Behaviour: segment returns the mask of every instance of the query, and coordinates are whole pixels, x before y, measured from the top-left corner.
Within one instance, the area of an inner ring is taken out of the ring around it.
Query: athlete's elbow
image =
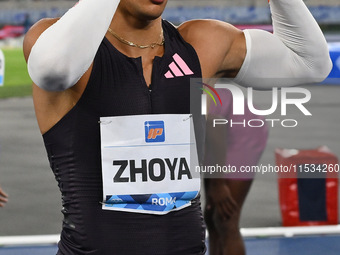
[[[52,74],[54,75],[48,75],[40,77],[39,81],[35,84],[41,88],[47,91],[55,91],[55,92],[59,91],[63,91],[69,88],[70,87],[67,82],[67,77],[65,77],[65,75]]]
[[[34,83],[39,87],[47,91],[63,91],[70,87],[68,74],[67,70],[65,66],[64,67],[55,63],[54,64],[50,62],[47,64],[43,61],[28,61],[28,71],[31,78]]]
[[[327,43],[324,39],[316,48],[315,46],[314,54],[315,54],[313,62],[314,64],[314,70],[316,82],[321,82],[328,77],[328,76],[332,69],[333,65],[331,60],[328,45]]]
[[[313,82],[318,83],[319,83],[326,79],[331,71],[333,66],[332,61],[329,55],[329,52],[326,53],[328,54],[324,54],[320,56],[315,60],[315,64],[313,68],[313,71],[311,75],[311,78],[313,78]]]
[[[320,68],[320,73],[322,80],[322,81],[327,78],[331,71],[333,67],[333,64],[331,59],[329,53],[324,57],[324,66],[323,64]]]

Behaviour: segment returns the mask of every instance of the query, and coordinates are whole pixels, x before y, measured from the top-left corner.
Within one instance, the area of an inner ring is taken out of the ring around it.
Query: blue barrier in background
[[[324,84],[329,84],[340,85],[340,42],[336,42],[332,43],[328,43],[330,55],[333,65],[332,71],[331,72],[327,78],[323,83]]]

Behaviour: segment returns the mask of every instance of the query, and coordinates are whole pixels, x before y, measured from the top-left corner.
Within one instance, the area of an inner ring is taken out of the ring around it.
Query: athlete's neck
[[[128,41],[132,42],[139,45],[147,45],[158,42],[161,42],[162,38],[161,39],[162,25],[162,21],[161,17],[153,20],[139,20],[135,17],[123,15],[123,14],[117,11],[112,20],[110,27],[119,37],[123,38]],[[141,49],[135,48],[128,45],[124,45],[120,42],[113,38],[114,45],[115,45],[127,52],[136,53],[141,51]]]

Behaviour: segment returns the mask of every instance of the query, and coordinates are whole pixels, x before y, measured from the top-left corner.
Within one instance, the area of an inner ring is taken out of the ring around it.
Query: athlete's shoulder
[[[23,49],[26,60],[27,60],[30,52],[32,48],[36,41],[43,32],[48,28],[58,21],[59,18],[44,18],[35,23],[29,30],[25,36],[23,44]]]
[[[238,49],[233,47],[240,37],[243,36],[243,32],[230,24],[222,21],[214,20],[194,20],[188,21],[182,24],[177,28],[184,40],[193,46],[199,57],[202,69],[203,77],[211,77],[223,72],[224,73],[230,69],[235,69],[232,64],[225,65],[227,59],[233,62],[236,58],[229,53],[238,54]]]
[[[233,36],[241,32],[240,30],[230,24],[226,22],[221,21],[212,19],[200,19],[194,20],[187,21],[178,26],[177,28],[183,38],[189,41],[194,40],[200,39],[202,40],[206,39],[211,41],[213,38],[219,39],[223,39],[227,40],[233,38]]]

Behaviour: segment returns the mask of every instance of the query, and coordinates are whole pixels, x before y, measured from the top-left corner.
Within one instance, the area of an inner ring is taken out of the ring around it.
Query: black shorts
[[[195,198],[191,206],[181,210],[172,212],[165,215],[155,215],[99,210],[92,214],[92,222],[85,223],[83,234],[77,233],[77,231],[64,227],[59,245],[59,249],[58,254],[69,255],[77,254],[116,255],[204,255],[206,250],[205,243],[205,228],[199,198]],[[84,213],[90,217],[82,220],[88,221],[91,220],[91,215]]]

